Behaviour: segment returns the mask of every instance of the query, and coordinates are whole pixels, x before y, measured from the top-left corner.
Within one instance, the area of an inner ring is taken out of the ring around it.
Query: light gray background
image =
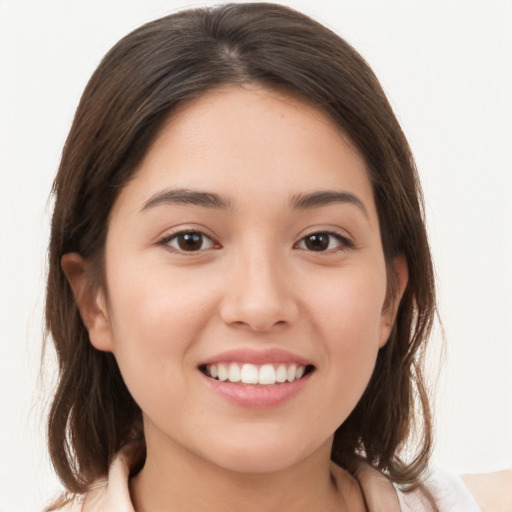
[[[365,56],[380,78],[401,121],[416,156],[425,191],[429,229],[437,268],[441,316],[444,322],[446,338],[445,364],[437,392],[437,464],[459,471],[485,471],[512,466],[512,331],[509,321],[512,310],[512,205],[511,197],[512,82],[512,4],[511,0],[445,1],[292,0],[286,3],[317,18],[345,37]],[[37,511],[58,485],[50,470],[44,442],[44,410],[52,380],[51,357],[46,375],[39,379],[45,275],[45,253],[49,230],[49,190],[81,91],[102,56],[119,38],[142,23],[182,7],[208,5],[204,2],[141,0],[0,0],[0,463],[0,511]],[[436,376],[439,350],[431,358],[431,375]],[[434,341],[439,345],[439,329]]]

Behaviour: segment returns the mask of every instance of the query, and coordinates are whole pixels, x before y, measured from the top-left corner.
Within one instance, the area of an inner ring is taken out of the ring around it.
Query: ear
[[[90,282],[91,280],[87,261],[77,253],[66,253],[61,260],[61,265],[72,290],[75,300],[79,309],[82,320],[89,334],[90,342],[96,349],[104,351],[113,351],[113,339],[110,319],[106,303],[104,292],[98,284]]]
[[[391,333],[396,317],[400,302],[408,282],[408,268],[406,259],[404,255],[398,255],[393,262],[392,275],[388,278],[394,280],[390,287],[389,295],[386,299],[383,307],[380,327],[379,348],[383,347],[386,343]]]

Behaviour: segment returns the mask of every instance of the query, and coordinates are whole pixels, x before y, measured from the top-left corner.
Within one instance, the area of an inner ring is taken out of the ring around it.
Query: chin
[[[230,471],[248,474],[255,474],[272,473],[282,471],[300,463],[317,452],[319,453],[325,451],[327,457],[330,457],[332,438],[325,442],[314,443],[306,448],[304,442],[300,440],[295,441],[291,438],[282,434],[275,439],[255,439],[251,442],[242,444],[226,444],[219,450],[221,443],[216,444],[216,452],[209,455],[210,460],[218,466]]]

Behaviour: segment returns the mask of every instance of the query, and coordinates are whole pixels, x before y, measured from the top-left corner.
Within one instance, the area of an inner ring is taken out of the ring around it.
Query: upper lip
[[[235,349],[226,351],[215,355],[202,362],[199,366],[223,363],[237,362],[244,363],[248,363],[258,365],[269,363],[293,363],[305,366],[312,365],[311,361],[308,360],[291,352],[276,348],[260,350],[248,349]]]

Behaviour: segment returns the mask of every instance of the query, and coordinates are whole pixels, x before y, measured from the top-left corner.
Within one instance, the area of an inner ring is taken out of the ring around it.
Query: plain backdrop
[[[437,271],[440,308],[445,330],[445,360],[437,390],[436,411],[437,435],[435,463],[457,471],[486,471],[512,466],[512,330],[510,326],[512,275],[512,159],[510,153],[512,134],[512,0],[452,1],[290,0],[287,4],[315,17],[342,35],[360,51],[376,71],[405,130],[416,157],[425,192],[428,224]],[[44,416],[52,381],[53,368],[50,356],[44,374],[40,375],[46,246],[49,233],[50,187],[81,91],[103,55],[118,39],[142,23],[184,7],[213,4],[166,0],[0,0],[0,459],[0,511],[38,511],[59,485],[49,467],[44,438]],[[430,357],[430,374],[435,378],[439,365],[439,349]],[[437,328],[433,344],[439,348],[440,336]]]

